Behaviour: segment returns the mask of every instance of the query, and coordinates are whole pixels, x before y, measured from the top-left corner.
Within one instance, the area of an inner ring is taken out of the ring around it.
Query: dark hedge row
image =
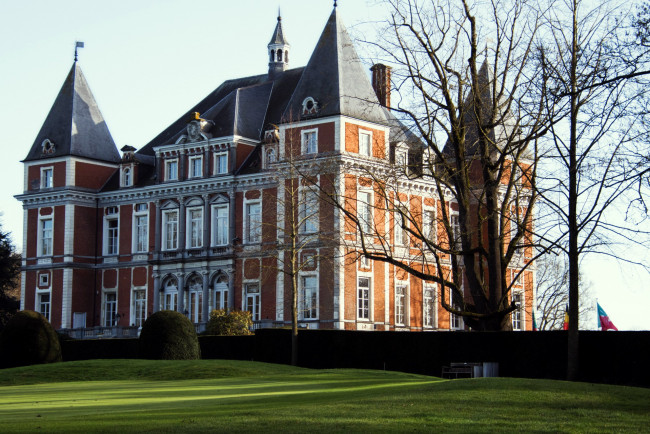
[[[312,330],[300,330],[299,335],[299,366],[314,368],[353,368],[384,369],[440,376],[442,368],[452,362],[498,362],[500,376],[557,379],[565,379],[567,339],[566,332],[440,332],[434,333],[398,332],[371,332]],[[650,354],[642,349],[650,347],[650,332],[592,332],[582,331],[580,335],[580,380],[584,381],[650,387]],[[222,359],[251,360],[275,363],[290,363],[291,330],[275,329],[257,330],[255,336],[199,336],[202,357],[206,359]],[[63,360],[73,360],[95,358],[136,358],[138,353],[136,339],[63,341]]]

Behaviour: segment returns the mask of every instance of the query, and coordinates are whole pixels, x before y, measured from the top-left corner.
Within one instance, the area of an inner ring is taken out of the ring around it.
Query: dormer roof
[[[107,126],[78,63],[74,62],[70,71],[50,111],[27,156],[24,161],[29,161],[66,156],[75,156],[113,163],[119,162],[121,158]]]

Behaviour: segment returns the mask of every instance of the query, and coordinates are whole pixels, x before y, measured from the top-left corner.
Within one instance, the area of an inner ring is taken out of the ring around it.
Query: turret
[[[290,46],[283,35],[282,26],[280,13],[278,13],[277,24],[270,42],[268,45],[269,63],[269,79],[273,79],[278,74],[288,69],[289,59],[289,52]]]

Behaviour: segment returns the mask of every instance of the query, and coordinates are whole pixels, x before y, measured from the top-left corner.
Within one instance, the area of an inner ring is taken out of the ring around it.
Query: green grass
[[[0,431],[7,432],[364,432],[398,431],[403,432],[646,432],[650,429],[650,389],[552,381],[499,378],[444,381],[437,378],[393,372],[354,370],[313,370],[261,363],[208,360],[185,361],[96,360],[44,365],[0,371]]]

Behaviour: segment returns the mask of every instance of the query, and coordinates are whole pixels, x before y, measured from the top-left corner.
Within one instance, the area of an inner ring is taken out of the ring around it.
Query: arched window
[[[270,49],[270,62],[274,62],[275,52],[276,51],[272,49],[271,51]]]
[[[282,62],[282,51],[283,50],[279,49],[277,51],[277,60],[278,62]]]
[[[215,281],[213,289],[214,298],[214,309],[228,311],[228,277],[224,275],[220,275]]]
[[[288,55],[288,50],[285,50],[284,53],[284,59],[285,63],[288,63],[289,62]]]
[[[269,168],[270,164],[275,162],[276,160],[276,153],[274,148],[269,148],[266,155],[266,168]]]
[[[166,280],[163,286],[163,296],[161,300],[161,310],[177,310],[178,304],[178,287],[177,280],[175,277],[171,277]]]
[[[131,168],[124,168],[123,171],[123,186],[131,186],[132,184]]]
[[[201,323],[203,318],[202,317],[203,293],[203,286],[202,277],[195,275],[188,280],[188,291],[189,301],[186,308],[189,313],[189,319],[195,323]]]

